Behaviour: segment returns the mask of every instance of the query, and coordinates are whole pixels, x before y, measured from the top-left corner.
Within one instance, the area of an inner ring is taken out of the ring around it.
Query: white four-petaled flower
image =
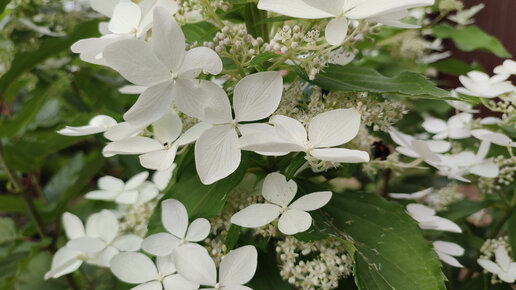
[[[258,204],[251,205],[235,214],[231,218],[231,222],[243,227],[254,228],[260,227],[272,222],[280,216],[278,223],[278,227],[281,232],[287,235],[291,235],[308,230],[312,223],[312,219],[308,211],[312,211],[320,208],[327,204],[330,200],[332,195],[331,191],[316,192],[303,196],[292,203],[297,191],[297,185],[293,180],[287,181],[284,175],[277,173],[272,173],[266,176],[263,184],[262,195],[268,203]]]
[[[502,281],[509,283],[514,283],[516,280],[516,262],[513,262],[509,256],[506,249],[502,246],[500,246],[495,250],[495,255],[496,263],[490,260],[484,259],[478,259],[477,262],[481,266],[487,271],[497,275]]]

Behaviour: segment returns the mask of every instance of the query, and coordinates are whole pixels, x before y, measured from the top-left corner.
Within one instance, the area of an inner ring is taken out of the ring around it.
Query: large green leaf
[[[14,222],[11,218],[5,217],[0,217],[0,244],[2,244],[8,242],[13,241],[19,238],[19,234],[18,229]]]
[[[458,48],[464,51],[471,51],[478,50],[491,52],[500,57],[506,58],[510,58],[511,54],[507,51],[500,41],[494,37],[489,35],[477,26],[476,25],[472,25],[464,27],[454,27],[447,24],[444,24],[433,28],[433,35],[438,38],[448,38],[452,39],[457,47]]]
[[[48,38],[44,39],[35,51],[17,53],[10,68],[0,79],[0,102],[4,99],[6,92],[16,79],[26,72],[30,70],[47,59],[69,49],[72,44],[80,39],[89,37],[97,34],[98,24],[99,20],[94,20],[79,24],[75,30],[65,37],[59,38]]]
[[[347,193],[334,195],[331,201],[322,211],[322,215],[326,217],[325,223],[328,231],[333,231],[335,235],[352,242],[356,248],[354,272],[356,283],[360,289],[374,289],[419,290],[426,289],[430,290],[445,289],[444,281],[439,260],[430,243],[423,236],[415,221],[407,215],[401,206],[395,203],[388,202],[373,193]]]
[[[185,35],[186,39],[188,43],[192,43],[197,42],[202,44],[205,41],[212,41],[219,28],[209,22],[203,21],[204,22],[193,23],[189,23],[182,25],[182,29]]]
[[[29,124],[36,116],[45,102],[46,91],[46,87],[36,88],[33,97],[27,100],[22,107],[19,113],[12,118],[2,124],[1,123],[0,137],[6,137],[11,138],[18,132]]]
[[[390,93],[423,98],[444,99],[449,97],[449,92],[439,88],[424,76],[420,74],[411,72],[405,72],[393,77],[385,77],[375,70],[370,68],[349,66],[330,65],[323,71],[319,73],[313,83],[324,89],[331,90],[353,92]]]
[[[507,225],[509,241],[512,249],[514,254],[515,252],[516,254],[516,211],[513,211],[512,215],[511,215],[507,221]]]

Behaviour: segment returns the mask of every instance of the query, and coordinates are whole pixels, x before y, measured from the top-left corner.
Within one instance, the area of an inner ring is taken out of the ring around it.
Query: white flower
[[[457,244],[449,242],[441,241],[434,241],[433,243],[434,249],[441,260],[446,263],[452,266],[460,268],[464,267],[455,257],[464,255],[465,250]]]
[[[462,139],[470,137],[471,135],[470,131],[473,115],[469,113],[461,113],[451,117],[447,122],[443,121],[443,120],[431,117],[425,117],[425,120],[422,125],[427,132],[435,134],[432,139],[443,139],[447,138],[454,139]]]
[[[133,38],[140,39],[144,38],[152,25],[153,17],[153,8],[159,6],[165,8],[170,14],[175,14],[178,8],[176,2],[172,0],[144,0],[137,5],[129,0],[120,0],[112,9],[111,19],[105,27],[107,34],[99,38],[93,38],[83,39],[78,41],[72,45],[71,50],[75,53],[79,53],[81,60],[91,63],[103,65],[108,65],[103,57],[103,51],[107,46],[120,40]]]
[[[208,123],[198,123],[181,135],[182,129],[182,123],[180,118],[172,108],[153,124],[153,138],[138,136],[131,137],[112,142],[106,145],[103,150],[104,156],[108,157],[119,154],[138,154],[142,166],[146,168],[160,171],[169,169],[173,164],[177,151],[178,147],[195,142],[204,131],[211,127]]]
[[[211,184],[229,175],[237,169],[241,160],[241,151],[238,147],[238,133],[255,124],[239,124],[243,122],[250,122],[260,120],[268,117],[278,108],[283,90],[283,80],[279,72],[261,72],[244,77],[234,88],[233,101],[234,117],[233,117],[229,100],[225,93],[218,96],[205,105],[206,113],[198,119],[215,126],[203,133],[196,142],[195,149],[195,160],[198,174],[203,184]],[[198,105],[193,109],[199,111],[196,115],[203,115],[199,110],[203,107]]]
[[[67,136],[83,136],[100,133],[105,132],[117,124],[116,120],[108,116],[104,115],[99,115],[94,117],[89,121],[88,125],[77,127],[73,127],[67,126],[63,129],[56,132],[60,134]]]
[[[293,17],[310,19],[333,18],[327,25],[325,34],[328,42],[333,45],[340,45],[345,39],[348,29],[348,18],[353,20],[366,19],[369,21],[381,23],[386,25],[404,28],[416,28],[420,26],[407,24],[399,21],[408,15],[408,9],[410,8],[433,5],[435,0],[396,0],[384,1],[380,0],[360,1],[336,0],[328,0],[324,1],[316,0],[260,0],[258,4],[258,8]]]
[[[120,179],[110,176],[105,176],[98,179],[98,186],[99,190],[92,191],[86,194],[84,198],[95,200],[115,201],[116,203],[123,204],[132,204],[136,203],[139,197],[139,188],[143,185],[149,174],[148,172],[144,171],[134,176],[125,183]],[[158,194],[156,189],[154,197]]]
[[[110,265],[111,270],[116,277],[125,282],[131,284],[141,284],[131,289],[152,290],[156,289],[175,290],[193,290],[199,288],[199,284],[189,281],[179,274],[177,274],[176,267],[171,256],[156,257],[156,264],[148,257],[142,253],[132,252],[122,253],[117,255],[111,260]]]
[[[189,225],[188,215],[186,209],[182,203],[174,199],[169,199],[162,202],[162,224],[169,233],[160,233],[154,234],[146,238],[142,244],[142,249],[151,254],[158,256],[166,256],[171,254],[177,249],[181,248],[185,245],[191,243],[199,242],[203,240],[209,235],[210,229],[210,223],[205,218],[199,218],[195,220]]]
[[[297,185],[293,180],[287,181],[284,175],[277,173],[271,173],[266,176],[263,186],[262,195],[268,203],[250,205],[246,208],[234,214],[231,218],[231,222],[243,227],[256,228],[263,226],[270,223],[280,216],[278,223],[278,227],[281,232],[287,235],[291,235],[308,230],[312,223],[312,219],[310,215],[307,211],[312,211],[320,208],[327,204],[330,200],[332,195],[331,191],[317,192],[303,196],[292,203],[297,191]]]
[[[191,244],[183,246],[180,251],[176,251],[173,255],[178,273],[190,280],[202,285],[211,286],[211,290],[251,290],[251,288],[242,285],[250,281],[256,272],[257,264],[257,252],[254,246],[244,246],[231,251],[222,258],[219,268],[218,280],[217,275],[216,265],[205,248],[196,244]]]
[[[478,259],[477,263],[481,266],[487,271],[492,273],[496,275],[505,282],[510,283],[514,283],[516,280],[516,263],[512,261],[508,254],[506,250],[503,246],[499,246],[496,250],[495,255],[496,259],[496,263],[490,260],[484,259]]]
[[[461,233],[462,231],[460,227],[456,224],[449,220],[435,215],[436,214],[435,210],[424,205],[415,203],[407,204],[406,208],[409,215],[417,221],[420,228],[423,229]]]
[[[396,199],[408,199],[417,200],[422,198],[426,196],[434,190],[433,188],[428,188],[423,190],[415,192],[411,194],[403,193],[389,193],[389,197]]]
[[[114,11],[115,7],[119,2],[121,0],[89,0],[90,5],[92,9],[103,15],[107,17],[111,17]]]
[[[456,91],[462,94],[479,97],[490,98],[494,98],[505,93],[510,92],[515,90],[515,87],[508,81],[506,81],[509,76],[508,74],[503,74],[497,75],[490,77],[486,74],[482,72],[476,71],[471,71],[465,76],[460,76],[459,79],[464,87],[457,88]]]
[[[173,171],[174,171],[177,165],[174,163],[169,168],[169,169],[161,171],[157,171],[153,174],[152,179],[153,182],[158,189],[162,191],[167,187],[173,175]]]
[[[83,262],[100,266],[107,267],[112,257],[122,251],[138,251],[143,240],[139,237],[131,234],[117,237],[119,224],[117,219],[113,213],[107,210],[104,210],[98,213],[92,214],[88,219],[85,228],[80,219],[76,216],[70,213],[63,213],[63,225],[67,236],[70,240],[65,247],[58,250],[53,258],[51,269],[45,275],[45,279],[60,277],[76,270],[81,266]]]
[[[390,137],[395,143],[399,145],[395,150],[406,156],[414,158],[418,158],[423,157],[415,151],[413,147],[412,141],[416,140],[415,138],[409,135],[402,133],[395,129],[396,128],[391,127],[389,131]],[[451,149],[451,145],[449,142],[440,140],[422,140],[428,147],[433,153],[443,153],[447,152]]]
[[[459,11],[454,15],[448,16],[448,19],[455,22],[460,25],[468,25],[474,23],[474,19],[470,19],[474,16],[481,10],[485,7],[485,5],[481,3],[481,4],[470,7],[472,8],[461,10],[463,11]]]
[[[225,94],[220,87],[209,81],[194,79],[202,72],[217,74],[222,71],[222,62],[219,56],[211,49],[204,47],[198,47],[185,52],[185,37],[179,25],[175,22],[174,17],[164,8],[157,6],[154,10],[153,36],[150,43],[141,40],[131,39],[121,40],[106,47],[103,54],[109,66],[115,69],[125,78],[136,85],[147,87],[130,110],[124,115],[124,119],[136,127],[144,127],[159,119],[170,110],[173,100],[180,111],[193,117],[200,118],[196,113],[205,108],[205,104],[210,104],[211,95]],[[191,107],[196,108],[193,113]]]
[[[482,129],[478,129],[476,130],[472,130],[471,132],[472,136],[482,141],[485,141],[490,142],[497,145],[507,147],[516,147],[516,142],[513,142],[509,137],[505,135],[500,133],[496,133],[488,130]]]
[[[516,75],[516,61],[510,60],[508,59],[504,61],[502,65],[498,66],[494,69],[494,73],[496,74],[503,75]]]
[[[299,152],[306,152],[308,162],[314,163],[317,160],[332,162],[356,163],[369,161],[369,154],[364,151],[341,148],[328,148],[342,145],[353,139],[358,133],[360,125],[360,115],[358,111],[354,109],[337,109],[317,115],[310,122],[308,126],[308,135],[304,126],[298,121],[289,117],[278,115],[271,117],[269,122],[274,125],[274,130],[264,130],[263,132],[246,134],[240,138],[240,147],[245,150],[257,151],[261,154],[272,155],[278,155],[278,153]]]
[[[488,178],[493,178],[499,175],[499,167],[493,162],[492,158],[486,159],[490,146],[490,142],[483,141],[480,146],[476,155],[470,151],[463,151],[454,155],[435,154],[429,149],[427,144],[419,140],[416,140],[412,142],[414,150],[423,157],[426,162],[439,170],[439,174],[465,182],[471,182],[462,176],[472,174]]]
[[[454,89],[453,91],[452,89],[451,94],[452,97],[457,99],[453,101],[447,100],[446,102],[451,106],[457,110],[466,113],[470,113],[472,114],[480,112],[479,110],[473,109],[473,106],[465,102],[461,101],[458,100],[458,97],[459,98],[457,93]]]

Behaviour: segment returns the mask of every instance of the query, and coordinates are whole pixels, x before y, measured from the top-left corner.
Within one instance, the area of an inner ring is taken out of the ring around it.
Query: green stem
[[[46,236],[46,235],[43,229],[44,228],[42,220],[35,206],[29,193],[23,186],[20,179],[16,173],[10,169],[5,160],[3,156],[3,147],[0,143],[0,163],[4,168],[8,175],[9,179],[13,185],[16,193],[21,194],[27,209],[29,217],[32,221],[36,229],[42,238]]]

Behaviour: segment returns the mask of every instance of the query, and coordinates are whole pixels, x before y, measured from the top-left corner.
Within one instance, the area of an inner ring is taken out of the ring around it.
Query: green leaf
[[[269,60],[278,56],[277,54],[270,52],[266,52],[262,53],[253,58],[250,63],[250,66],[261,66],[264,62],[269,61]]]
[[[0,195],[0,212],[9,213],[25,213],[26,209],[25,203],[24,202],[20,195]]]
[[[323,71],[319,73],[313,83],[324,89],[351,92],[391,93],[399,94],[414,97],[437,99],[445,99],[449,97],[449,92],[439,88],[424,76],[420,74],[411,72],[405,72],[393,77],[387,77],[382,75],[374,69],[361,67],[330,65]],[[306,75],[303,76],[306,80]]]
[[[505,58],[510,58],[511,54],[508,52],[500,41],[494,37],[489,35],[477,26],[476,25],[472,25],[464,27],[453,27],[447,24],[444,24],[433,28],[433,35],[438,38],[449,38],[453,40],[458,49],[465,51],[471,51],[478,50],[491,52],[500,57]]]
[[[229,195],[233,190],[244,178],[247,168],[247,159],[244,152],[242,157],[242,161],[238,169],[229,176],[210,185],[204,185],[199,178],[196,170],[192,152],[178,165],[177,174],[177,181],[169,190],[165,191],[162,201],[170,198],[178,200],[186,207],[190,220],[201,217],[208,218],[215,216],[221,211]],[[149,232],[153,233],[161,228],[161,206],[158,205],[149,222]]]
[[[189,23],[185,24],[181,27],[185,35],[186,39],[188,43],[192,43],[197,42],[201,44],[205,41],[212,41],[218,29],[217,27],[209,22],[203,21],[204,22],[193,23]]]
[[[30,70],[47,59],[61,52],[68,50],[72,44],[81,39],[89,37],[98,34],[98,24],[99,20],[94,20],[92,21],[84,22],[78,25],[75,30],[65,37],[59,38],[54,37],[44,39],[37,47],[35,51],[17,53],[12,61],[10,69],[0,78],[0,102],[4,99],[6,92],[15,81],[19,77],[24,73]]]
[[[241,227],[237,225],[233,224],[232,223],[229,229],[224,243],[226,247],[226,252],[228,252],[232,250],[234,248],[238,241],[240,235],[241,229]]]
[[[265,42],[269,42],[268,27],[268,23],[261,21],[267,18],[267,11],[258,9],[256,3],[247,3],[245,7],[244,16],[247,32],[256,38],[261,37]]]
[[[475,62],[471,65],[461,60],[457,59],[450,58],[436,62],[430,65],[435,68],[440,72],[457,76],[464,75],[473,70],[483,71],[483,68],[479,64]]]
[[[288,166],[285,172],[286,179],[288,180],[292,179],[299,169],[307,162],[305,158],[306,154],[302,152],[293,157]]]
[[[38,88],[33,95],[33,97],[26,101],[22,107],[21,111],[12,118],[2,124],[2,129],[0,132],[0,137],[5,137],[10,138],[12,137],[23,128],[25,127],[33,120],[40,110],[44,103],[46,94],[45,95],[46,89]]]
[[[247,285],[253,289],[260,290],[264,289],[283,290],[290,290],[295,289],[287,281],[283,280],[279,273],[279,269],[276,260],[274,248],[270,249],[272,247],[268,246],[270,250],[266,253],[259,251],[258,258],[258,264],[256,272],[252,280]]]
[[[0,217],[0,244],[4,244],[4,243],[13,241],[18,239],[20,235],[19,236],[18,228],[12,219],[7,217]]]
[[[7,5],[8,3],[9,5],[10,0],[0,0],[0,13],[1,15],[4,11]]]
[[[397,203],[388,202],[373,193],[347,193],[345,194],[335,194],[329,204],[321,210],[326,219],[325,223],[334,234],[353,243],[357,249],[354,273],[357,286],[361,289],[371,289],[424,290],[446,289],[440,267],[440,262],[430,243],[423,236],[415,221],[405,213],[404,209]]]
[[[44,274],[50,269],[52,257],[48,252],[39,252],[33,257],[28,261],[16,282],[15,287],[16,290],[50,289],[55,290],[67,289],[66,285],[63,281],[63,279],[56,279],[44,280]]]
[[[510,245],[513,251],[513,253],[516,253],[516,211],[513,211],[512,214],[507,221],[508,236],[509,238]]]
[[[457,222],[463,221],[465,219],[469,216],[489,206],[490,204],[489,202],[483,201],[462,200],[449,205],[447,210],[439,214],[441,216],[452,221]]]

